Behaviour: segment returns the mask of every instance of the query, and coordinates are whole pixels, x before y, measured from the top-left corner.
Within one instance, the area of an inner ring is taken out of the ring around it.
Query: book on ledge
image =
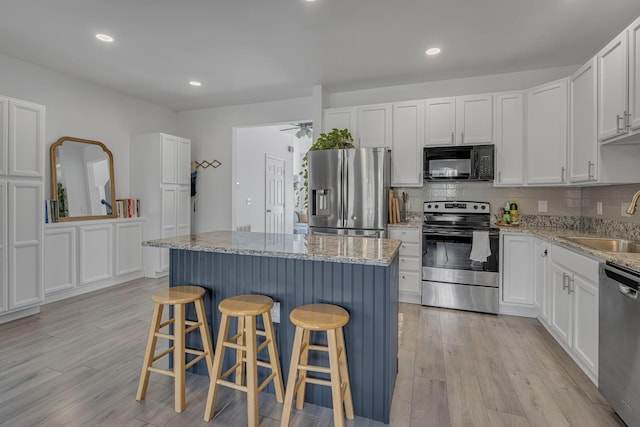
[[[117,218],[135,218],[139,217],[139,209],[140,203],[139,199],[132,199],[117,199],[115,205]]]

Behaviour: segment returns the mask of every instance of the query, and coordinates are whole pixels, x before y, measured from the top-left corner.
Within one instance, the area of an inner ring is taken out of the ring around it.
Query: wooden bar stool
[[[136,398],[139,401],[145,399],[150,373],[154,372],[174,377],[175,407],[175,412],[183,412],[185,405],[185,373],[187,369],[205,357],[209,375],[211,376],[213,361],[212,347],[203,300],[205,289],[195,286],[180,286],[158,291],[152,295],[152,299],[155,304],[148,340]],[[185,347],[185,335],[199,328],[204,351],[202,351]],[[152,363],[173,352],[173,371],[154,367]],[[197,322],[185,320],[184,306],[189,303],[194,303],[197,315]],[[166,338],[173,341],[173,345],[166,350],[156,355],[155,351],[158,338]],[[161,322],[163,309],[165,305],[174,305],[174,318]],[[173,335],[159,332],[161,329],[173,323]],[[185,353],[196,355],[194,359],[185,364]]]
[[[346,412],[347,419],[354,419],[354,413],[344,338],[342,327],[348,323],[350,314],[344,309],[335,305],[325,304],[310,304],[298,307],[291,312],[290,319],[296,328],[290,368],[281,423],[281,427],[289,425],[294,396],[297,400],[296,406],[299,410],[303,408],[307,383],[331,386],[335,426],[344,426],[343,402]],[[328,352],[329,358],[329,367],[308,365],[309,350]],[[326,331],[328,346],[310,345],[310,339],[311,331]],[[307,376],[307,372],[314,372],[330,374],[330,381]]]
[[[242,295],[224,299],[218,307],[222,315],[217,341],[210,384],[205,411],[204,420],[209,421],[213,417],[218,389],[220,385],[247,392],[248,427],[257,427],[259,418],[258,403],[258,393],[262,390],[273,380],[277,402],[283,403],[284,393],[282,377],[270,310],[273,305],[273,299],[260,295]],[[221,372],[226,348],[233,348],[236,352],[236,363],[222,375]],[[259,386],[257,383],[257,366],[270,369],[271,373]],[[238,321],[237,332],[232,337],[228,337],[230,322],[230,317],[236,317]],[[269,362],[257,361],[257,354],[266,347],[268,350]],[[256,330],[256,319],[258,315],[262,315],[265,330]],[[256,334],[264,337],[265,341],[257,346]],[[235,372],[235,382],[224,380]],[[243,384],[246,371],[246,385]]]

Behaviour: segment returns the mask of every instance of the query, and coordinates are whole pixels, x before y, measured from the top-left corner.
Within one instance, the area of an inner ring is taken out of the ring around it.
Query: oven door
[[[443,229],[441,230],[423,230],[422,266],[423,270],[423,280],[442,282],[498,287],[499,257],[499,232],[490,231],[489,242],[491,253],[486,262],[471,261],[470,257],[473,241],[473,230],[457,230]]]

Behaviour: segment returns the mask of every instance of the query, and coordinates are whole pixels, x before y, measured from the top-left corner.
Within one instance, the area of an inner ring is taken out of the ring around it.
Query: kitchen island
[[[212,334],[217,335],[220,318],[217,306],[222,299],[239,294],[260,294],[270,296],[279,306],[280,323],[274,324],[279,355],[285,384],[288,374],[295,328],[288,319],[289,313],[297,306],[313,303],[327,303],[339,305],[350,313],[350,321],[344,328],[355,414],[359,416],[388,423],[397,370],[398,335],[398,250],[401,242],[396,240],[350,237],[216,231],[187,236],[143,242],[144,246],[170,248],[170,286],[196,285],[206,288],[205,305]],[[331,393],[328,387],[309,384],[305,401],[327,407],[331,407]],[[314,354],[309,362],[329,365],[325,354]],[[206,366],[202,360],[191,369],[195,372],[207,376]],[[187,345],[199,347],[200,343],[197,334],[189,334]],[[233,366],[232,352],[226,353],[223,371]],[[314,334],[318,344],[326,344],[325,334]],[[259,368],[259,381],[266,379],[267,372]],[[195,310],[188,309],[186,318],[195,319]],[[265,349],[258,357],[264,360],[266,355]],[[265,390],[274,393],[271,383]]]

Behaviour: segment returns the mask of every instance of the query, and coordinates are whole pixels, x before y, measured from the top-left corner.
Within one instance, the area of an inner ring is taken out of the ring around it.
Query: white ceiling
[[[0,52],[76,76],[160,105],[179,110],[255,102],[310,95],[312,85],[322,84],[331,92],[577,64],[583,63],[640,14],[640,0],[319,0],[313,3],[296,0],[0,0]],[[117,40],[111,46],[95,40],[96,32],[110,33]],[[443,53],[433,57],[424,56],[425,48],[439,46]],[[195,88],[187,85],[193,79],[202,81],[203,87]]]

